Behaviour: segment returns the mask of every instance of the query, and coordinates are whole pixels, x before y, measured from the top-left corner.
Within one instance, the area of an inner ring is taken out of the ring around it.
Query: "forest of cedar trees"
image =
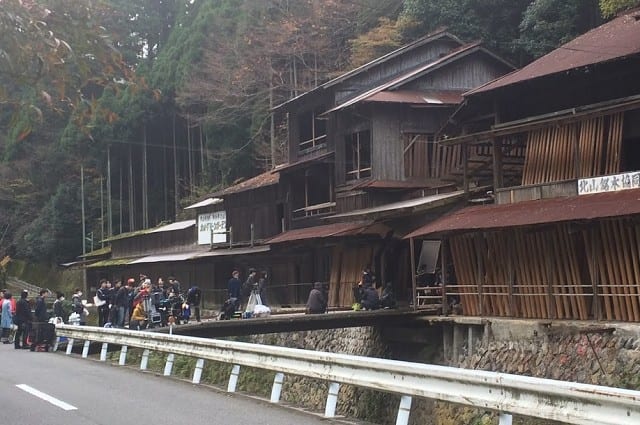
[[[444,27],[465,41],[483,40],[484,45],[519,67],[625,10],[637,6],[638,0],[177,0],[0,0],[0,258],[7,256],[50,265],[75,259],[83,250],[82,196],[84,192],[85,250],[96,249],[107,236],[137,230],[180,219],[184,206],[213,191],[271,168],[283,161],[286,123],[272,122],[268,109],[436,29]]]

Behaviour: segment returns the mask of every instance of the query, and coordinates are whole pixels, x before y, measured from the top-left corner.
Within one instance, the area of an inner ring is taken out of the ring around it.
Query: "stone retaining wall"
[[[368,327],[258,335],[247,338],[251,342],[312,350],[443,364],[464,368],[485,370],[626,388],[640,389],[640,326],[631,325],[621,326],[545,323],[530,321],[494,320],[483,327],[474,326],[475,332],[471,338],[472,346],[468,346],[469,325],[444,324],[439,338],[424,348],[422,358],[416,358],[414,347],[410,358],[403,358],[403,347],[388,342],[376,328]],[[340,390],[337,414],[382,424],[394,424],[400,397],[342,385]],[[496,415],[491,412],[425,400],[414,400],[409,423],[417,425],[492,425],[497,423]],[[286,376],[282,394],[282,402],[322,412],[325,406],[328,383],[306,378]],[[514,417],[514,425],[549,425],[557,423],[535,419]],[[456,350],[447,348],[447,333],[455,332],[463,337]],[[455,353],[454,359],[447,349]]]

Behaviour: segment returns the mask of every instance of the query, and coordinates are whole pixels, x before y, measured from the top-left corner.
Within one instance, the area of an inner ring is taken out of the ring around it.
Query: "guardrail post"
[[[66,355],[70,355],[72,351],[73,347],[74,340],[72,339],[68,339],[66,351]]]
[[[82,353],[82,358],[87,358],[88,356],[90,344],[90,342],[89,340],[85,340]]]
[[[57,351],[60,341],[60,337],[58,336],[57,336],[55,342],[54,347],[53,345],[53,350],[54,352]]]
[[[103,343],[101,348],[100,359],[102,362],[106,361],[108,349],[108,343]]]
[[[140,365],[140,369],[142,370],[146,370],[147,368],[148,363],[149,355],[150,354],[149,349],[145,349],[143,352]]]
[[[126,365],[126,359],[128,347],[126,346],[122,346],[121,348],[119,360],[119,365],[122,366]]]
[[[397,415],[396,425],[407,425],[409,421],[410,412],[412,401],[412,397],[410,396],[403,395],[401,398]]]
[[[231,372],[228,384],[227,391],[230,392],[235,392],[239,375],[240,371],[240,365],[234,365]]]
[[[170,376],[172,371],[175,356],[173,353],[169,353],[167,357],[164,370],[164,376]]]
[[[281,393],[282,388],[284,380],[284,374],[279,372],[275,374],[274,381],[271,394],[270,402],[274,403],[278,403],[280,399]]]
[[[192,382],[194,384],[199,384],[201,379],[202,374],[204,365],[204,359],[199,359],[197,360],[194,371]]]
[[[499,415],[499,425],[512,425],[512,415],[507,413],[502,413],[502,411]]]
[[[335,417],[335,413],[336,409],[340,384],[335,382],[330,382],[329,387],[324,416],[328,418],[332,418]]]

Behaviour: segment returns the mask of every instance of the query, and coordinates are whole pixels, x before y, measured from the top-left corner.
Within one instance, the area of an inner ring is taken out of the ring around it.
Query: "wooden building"
[[[418,229],[407,236],[414,243],[437,238],[444,243],[442,262],[444,292],[423,286],[414,278],[415,297],[418,305],[442,301],[446,307],[453,300],[459,300],[462,314],[554,319],[595,319],[640,321],[640,78],[640,11],[631,11],[579,37],[519,70],[465,94],[465,107],[457,111],[441,134],[439,143],[443,148],[459,150],[466,183],[474,179],[494,186],[495,204],[463,209]],[[470,161],[481,151],[489,160],[481,163]]]
[[[205,293],[205,301],[222,302],[230,272],[238,268],[245,277],[249,266],[267,271],[270,276],[270,302],[274,304],[304,304],[313,281],[328,283],[331,307],[347,307],[353,303],[352,290],[360,278],[363,267],[371,266],[380,283],[394,282],[398,296],[402,301],[412,295],[409,244],[400,238],[418,226],[467,203],[470,195],[487,191],[481,185],[465,181],[458,148],[444,148],[434,143],[436,135],[463,100],[462,94],[512,70],[511,66],[478,44],[467,44],[445,31],[438,31],[340,76],[275,108],[273,114],[288,117],[288,162],[275,169],[212,194],[188,208],[194,212],[193,223],[176,233],[168,232],[164,237],[176,240],[163,242],[147,237],[147,231],[112,238],[112,258],[90,266],[97,273],[135,273],[144,266],[150,276],[174,274],[181,280],[199,284]]]
[[[434,143],[434,136],[461,102],[463,93],[494,79],[514,68],[478,44],[467,44],[445,31],[438,31],[338,77],[275,108],[273,113],[287,116],[289,163],[278,168],[288,201],[284,220],[286,232],[276,243],[314,252],[317,263],[331,265],[324,268],[308,264],[316,271],[315,280],[330,281],[330,305],[345,306],[352,304],[352,286],[358,282],[363,266],[371,265],[380,283],[393,281],[402,300],[411,294],[406,290],[411,276],[408,245],[399,241],[400,237],[416,226],[447,211],[456,203],[466,203],[468,195],[461,190],[462,169],[454,169],[455,159]],[[325,238],[327,222],[331,226],[357,223],[369,228],[376,225],[376,231],[366,234],[350,234],[348,238]]]

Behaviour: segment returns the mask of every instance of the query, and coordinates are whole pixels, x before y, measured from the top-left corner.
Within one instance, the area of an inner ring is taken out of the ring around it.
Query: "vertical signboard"
[[[198,245],[211,244],[212,231],[213,229],[213,243],[223,243],[227,242],[226,225],[226,211],[218,211],[216,212],[206,213],[198,215]]]

